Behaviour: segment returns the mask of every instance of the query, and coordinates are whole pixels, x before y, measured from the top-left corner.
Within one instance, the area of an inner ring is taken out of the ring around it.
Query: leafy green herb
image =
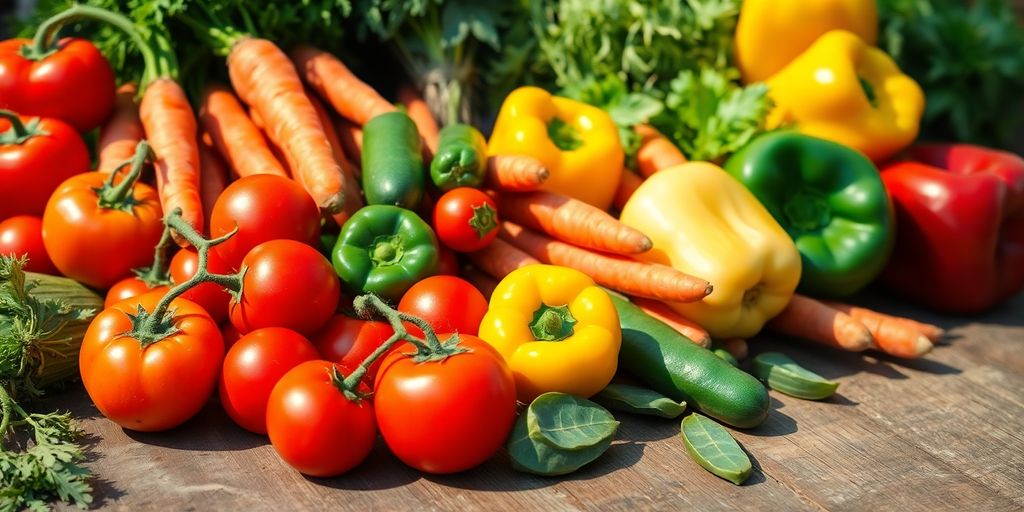
[[[84,459],[84,451],[74,442],[80,435],[67,413],[31,413],[17,401],[28,401],[41,395],[44,389],[77,376],[78,351],[86,328],[103,301],[100,297],[70,279],[26,273],[22,270],[27,259],[0,255],[0,412],[0,510],[15,510],[23,508],[44,509],[46,501],[55,497],[84,507],[91,502],[88,472],[78,464]]]
[[[547,476],[568,474],[595,460],[609,448],[618,425],[609,412],[591,402],[565,393],[547,393],[537,398],[517,420],[506,444],[514,469],[525,472]]]
[[[655,391],[645,388],[622,384],[610,384],[593,398],[595,401],[611,409],[634,414],[657,416],[670,419],[678,417],[686,411],[686,402],[677,402]]]
[[[681,426],[681,435],[689,455],[700,465],[710,472],[737,485],[741,485],[750,475],[752,471],[751,461],[726,429],[711,419],[696,413],[692,413],[683,420]]]
[[[893,56],[902,70],[918,81],[927,95],[922,137],[927,139],[956,140],[1007,147],[1014,143],[1024,120],[1024,43],[1024,33],[1010,3],[1005,0],[980,0],[973,2],[954,0],[880,0],[879,5],[881,27],[879,45]]]
[[[840,383],[825,379],[821,376],[802,367],[786,355],[776,352],[764,352],[754,358],[752,371],[753,375],[764,382],[771,388],[794,397],[811,400],[819,400],[827,398],[835,393]]]

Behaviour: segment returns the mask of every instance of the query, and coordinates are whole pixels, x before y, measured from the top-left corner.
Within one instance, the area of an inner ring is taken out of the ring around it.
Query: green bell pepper
[[[486,152],[486,141],[480,132],[472,126],[464,124],[451,124],[442,129],[439,135],[439,144],[430,166],[431,181],[440,189],[446,191],[459,187],[479,187],[484,181],[487,161]]]
[[[792,132],[782,131],[767,134],[755,139],[727,161],[724,168],[754,194],[795,242],[803,260],[799,290],[808,294],[825,297],[843,297],[853,294],[871,282],[883,269],[893,248],[895,231],[893,207],[877,170],[869,159],[857,151],[837,143]]]
[[[332,251],[332,263],[349,296],[372,293],[389,302],[397,302],[413,284],[435,273],[439,262],[439,246],[435,235],[430,226],[412,211],[391,205],[370,205],[361,209],[345,222]]]

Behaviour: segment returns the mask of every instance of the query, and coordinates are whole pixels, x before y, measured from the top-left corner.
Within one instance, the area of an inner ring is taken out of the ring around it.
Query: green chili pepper
[[[481,133],[475,128],[466,124],[452,124],[442,129],[439,135],[438,149],[430,165],[430,173],[433,183],[440,189],[445,191],[460,187],[477,187],[483,183],[486,167],[486,142]]]

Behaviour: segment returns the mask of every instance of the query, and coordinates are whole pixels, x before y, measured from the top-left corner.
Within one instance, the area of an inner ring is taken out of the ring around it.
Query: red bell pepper
[[[895,250],[882,280],[891,289],[934,309],[950,313],[969,314],[981,312],[1012,296],[1024,288],[1024,159],[1011,153],[963,144],[946,145],[918,145],[908,150],[909,159],[888,164],[882,168],[882,178],[894,203],[897,219],[897,240]]]
[[[12,110],[26,116],[52,117],[66,122],[82,133],[92,130],[105,120],[112,110],[115,94],[115,77],[109,62],[90,41],[79,38],[64,38],[56,40],[57,33],[64,25],[79,21],[75,11],[65,11],[42,23],[34,39],[12,39],[0,42],[0,108]]]

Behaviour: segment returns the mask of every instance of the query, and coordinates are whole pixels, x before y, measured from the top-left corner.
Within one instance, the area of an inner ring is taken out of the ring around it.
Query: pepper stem
[[[546,304],[542,304],[535,312],[533,319],[529,326],[534,338],[541,341],[561,341],[574,334],[574,326],[577,322],[567,305],[555,306],[550,306]]]
[[[548,136],[557,148],[563,151],[572,151],[581,147],[583,142],[578,131],[575,127],[559,118],[556,117],[551,119],[547,126]]]
[[[145,162],[151,154],[150,148],[146,140],[141,140],[137,145],[132,159],[118,166],[109,176],[101,188],[97,189],[98,203],[101,208],[114,209],[120,209],[129,211],[134,203],[133,192],[135,184],[141,175]],[[115,177],[119,174],[120,170],[130,165],[130,171],[118,184],[114,184]]]

